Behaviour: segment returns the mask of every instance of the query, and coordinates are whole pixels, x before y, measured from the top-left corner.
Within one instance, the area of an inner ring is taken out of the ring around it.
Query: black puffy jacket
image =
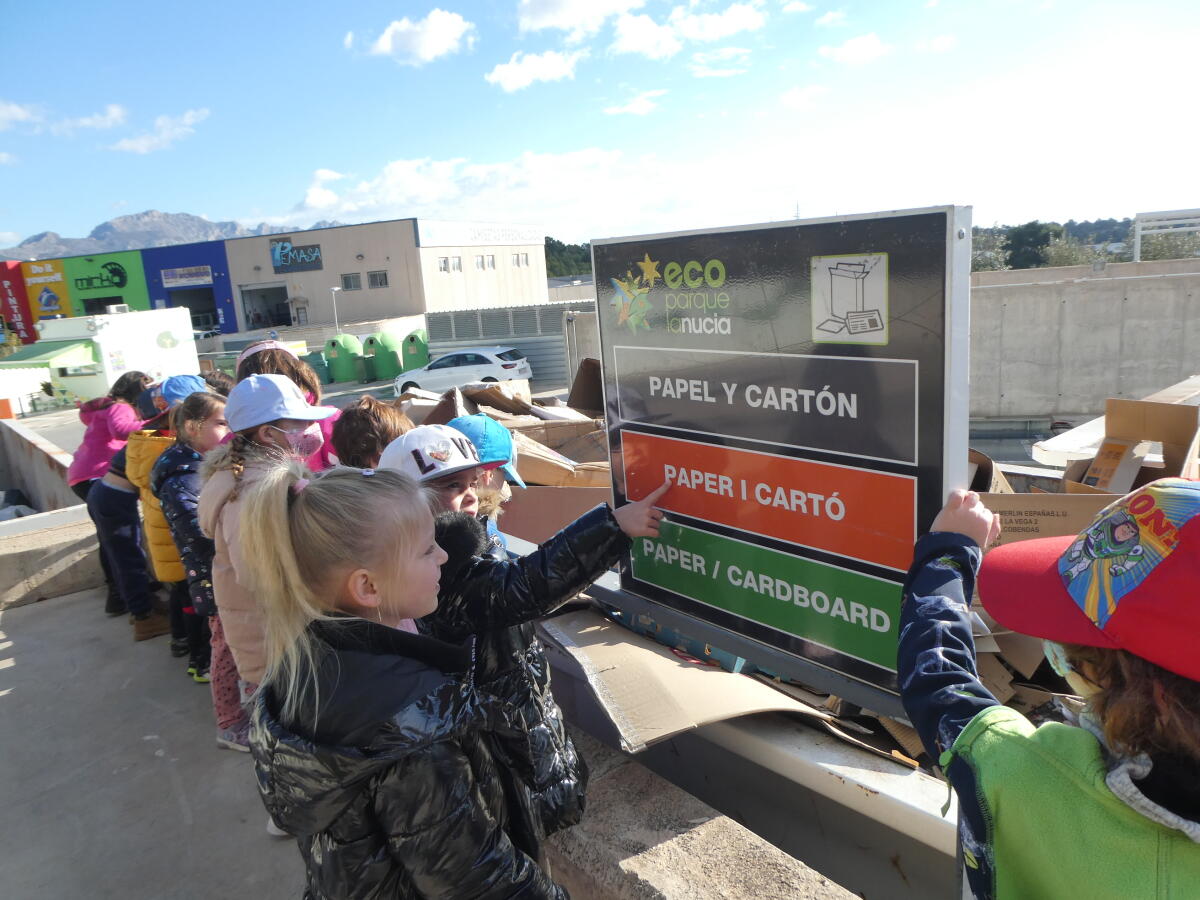
[[[524,558],[499,559],[489,553],[490,542],[484,524],[465,514],[448,514],[437,517],[437,540],[449,557],[442,567],[438,610],[418,623],[424,632],[456,644],[475,634],[477,659],[476,674],[478,688],[498,701],[490,718],[503,775],[511,780],[509,792],[526,797],[513,828],[525,831],[530,844],[580,821],[584,810],[587,768],[565,729],[562,714],[551,693],[549,666],[531,620],[549,613],[585,589],[619,559],[629,543],[606,504],[589,511]]]
[[[307,899],[328,900],[335,898],[517,898],[565,900],[567,893],[553,883],[511,833],[511,809],[522,801],[507,795],[486,721],[490,703],[474,687],[473,644],[452,645],[355,618],[339,618],[310,625],[316,648],[316,677],[307,680],[295,721],[281,721],[279,700],[268,684],[259,695],[252,718],[251,745],[260,792],[274,821],[296,838],[307,869]]]

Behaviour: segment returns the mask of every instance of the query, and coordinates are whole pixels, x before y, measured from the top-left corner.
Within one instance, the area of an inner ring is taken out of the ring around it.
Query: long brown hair
[[[255,352],[243,359],[236,372],[236,379],[239,383],[249,376],[255,374],[273,374],[286,376],[302,390],[313,398],[309,401],[314,405],[319,404],[322,396],[320,381],[316,373],[311,366],[288,351],[273,348]]]
[[[1200,683],[1176,674],[1123,650],[1069,644],[1063,646],[1071,666],[1100,689],[1087,699],[1111,748],[1125,754],[1147,753],[1151,756],[1166,754],[1185,757],[1200,762]]]
[[[121,375],[114,383],[110,389],[107,396],[114,400],[133,404],[151,382],[151,378],[142,371],[128,371]]]

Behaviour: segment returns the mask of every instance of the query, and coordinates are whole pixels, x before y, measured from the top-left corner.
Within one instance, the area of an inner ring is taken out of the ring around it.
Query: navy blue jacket
[[[155,463],[151,475],[151,491],[158,498],[183,564],[191,602],[197,614],[209,616],[216,614],[211,573],[212,562],[215,550],[213,541],[202,533],[198,520],[197,505],[201,486],[200,471],[202,455],[187,445],[177,444],[163,452]]]
[[[977,898],[990,897],[993,864],[989,846],[985,807],[980,800],[974,775],[966,761],[946,754],[967,724],[981,712],[999,703],[979,680],[968,607],[983,554],[976,542],[958,533],[933,533],[923,536],[915,546],[914,559],[905,581],[899,631],[898,674],[903,706],[930,756],[941,764],[959,799],[959,837],[970,887]]]

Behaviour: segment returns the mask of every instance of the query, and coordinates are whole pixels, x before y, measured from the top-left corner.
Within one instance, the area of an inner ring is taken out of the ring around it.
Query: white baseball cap
[[[387,445],[380,457],[378,468],[397,470],[425,482],[481,466],[478,453],[473,443],[461,432],[446,425],[437,424],[417,427],[400,436]]]
[[[317,421],[328,418],[337,412],[335,408],[311,406],[295,383],[285,376],[273,374],[257,374],[249,376],[236,384],[229,394],[225,410],[225,417],[231,431],[237,432],[282,419]]]

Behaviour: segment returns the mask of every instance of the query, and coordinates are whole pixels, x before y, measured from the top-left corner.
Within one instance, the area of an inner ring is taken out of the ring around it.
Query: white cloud
[[[843,11],[829,11],[816,19],[815,24],[818,26],[833,26],[846,24],[846,13]]]
[[[16,163],[17,159],[14,155],[8,152],[0,151],[0,165],[10,165]]]
[[[704,51],[693,53],[689,68],[694,77],[729,77],[745,73],[748,68],[750,49],[735,47],[726,47],[712,51]]]
[[[931,38],[919,41],[916,46],[918,51],[930,53],[941,53],[948,52],[957,46],[957,39],[955,35],[949,34],[945,34],[935,36]]]
[[[63,119],[51,125],[51,131],[57,134],[70,134],[79,129],[109,129],[125,123],[128,116],[128,110],[119,104],[108,104],[102,112],[88,116],[71,119]]]
[[[868,63],[878,59],[890,52],[891,47],[883,42],[874,32],[850,39],[838,46],[822,46],[818,48],[819,56],[841,63],[855,65]]]
[[[608,115],[629,114],[643,116],[653,112],[658,106],[656,100],[668,92],[664,89],[657,89],[640,93],[630,101],[623,105],[604,108],[603,112]]]
[[[785,13],[801,13],[813,11],[814,7],[807,3],[796,0],[792,0],[784,5],[782,11]]]
[[[613,52],[640,54],[650,59],[661,60],[668,59],[676,54],[683,46],[673,26],[657,24],[649,15],[633,15],[625,14],[618,17],[615,24],[615,39],[610,48]]]
[[[551,29],[566,31],[568,42],[577,42],[598,32],[609,17],[625,14],[643,5],[644,0],[520,0],[518,7],[518,26],[522,33]]]
[[[810,109],[815,105],[818,98],[827,92],[827,88],[821,85],[795,86],[780,95],[780,102],[787,108],[798,111]]]
[[[343,39],[343,45],[344,49],[349,50],[352,48],[354,41],[354,32],[351,30],[346,33]]]
[[[41,120],[34,106],[23,105],[0,99],[0,131],[8,129],[15,124],[28,123],[32,124]]]
[[[499,85],[504,91],[509,93],[522,89],[540,81],[555,81],[567,78],[573,79],[576,64],[588,55],[586,49],[569,53],[561,53],[557,51],[549,51],[539,54],[526,54],[521,51],[515,52],[507,63],[498,64],[484,77],[487,82]]]
[[[313,175],[313,180],[305,195],[304,205],[313,210],[327,209],[336,205],[338,201],[338,195],[326,186],[327,183],[344,179],[345,175],[333,170],[323,168],[315,171]]]
[[[721,13],[691,13],[681,6],[674,7],[668,19],[671,26],[683,37],[689,40],[704,42],[720,40],[741,32],[757,30],[765,24],[765,15],[760,11],[761,0],[750,0],[750,2],[733,3]]]
[[[110,146],[109,149],[140,154],[146,154],[167,148],[177,141],[194,134],[194,126],[208,118],[209,110],[205,108],[186,111],[178,116],[161,115],[156,118],[153,131],[130,138],[123,139]]]
[[[460,50],[465,45],[469,49],[474,46],[476,28],[474,24],[466,20],[459,14],[435,8],[423,19],[413,21],[406,17],[390,23],[371,47],[370,53],[374,55],[387,55],[406,65],[419,66]]]
[[[6,246],[4,247],[14,246],[18,243],[21,237],[19,233],[8,231],[0,232],[0,246]]]

